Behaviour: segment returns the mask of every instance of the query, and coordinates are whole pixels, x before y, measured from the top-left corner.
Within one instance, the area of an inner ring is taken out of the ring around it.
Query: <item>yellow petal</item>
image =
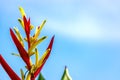
[[[19,10],[23,18],[23,16],[26,16],[24,9],[21,7],[19,7]]]
[[[30,64],[32,67],[33,64],[31,58],[30,60]]]
[[[46,22],[46,21],[45,19],[39,27],[36,27],[35,36],[34,34],[34,39],[35,41],[38,37],[43,27]]]
[[[38,60],[39,62],[38,58],[39,60],[39,53],[37,47],[35,50],[35,66],[39,65],[38,64]]]
[[[37,67],[38,69],[44,62],[45,60],[46,62],[45,58],[49,52],[50,50],[51,49],[47,49],[42,56],[39,61]]]
[[[29,72],[26,78],[26,80],[31,80],[31,76],[30,72]]]
[[[32,44],[33,45],[29,48],[28,53],[29,53],[40,43],[48,37],[46,36],[45,36],[41,38]]]
[[[24,24],[23,20],[19,18],[18,20],[24,30]]]
[[[18,29],[19,28],[14,27],[14,30],[17,35],[18,39],[21,41],[23,41],[23,39]]]
[[[20,69],[21,75],[22,80],[25,80],[24,73],[22,69]]]
[[[14,27],[14,30],[16,34],[19,41],[21,42],[22,46],[24,46],[23,38],[22,37],[18,29],[19,28]]]

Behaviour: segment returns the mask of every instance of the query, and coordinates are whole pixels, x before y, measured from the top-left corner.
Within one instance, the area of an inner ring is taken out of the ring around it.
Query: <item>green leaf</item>
[[[25,72],[21,69],[20,68],[21,76],[22,80],[25,80],[24,73]]]
[[[72,80],[72,79],[69,74],[68,69],[69,68],[65,67],[63,75],[61,79],[62,80]]]
[[[15,53],[11,53],[12,55],[20,57],[20,55]]]
[[[45,80],[45,79],[41,73],[40,72],[38,79],[39,80]]]

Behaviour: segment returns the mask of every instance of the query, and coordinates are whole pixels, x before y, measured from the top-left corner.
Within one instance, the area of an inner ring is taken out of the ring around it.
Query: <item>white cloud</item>
[[[79,18],[75,21],[70,21],[61,23],[56,21],[57,20],[49,20],[47,24],[48,24],[48,27],[47,28],[51,31],[55,32],[55,33],[60,35],[64,37],[67,37],[74,40],[80,41],[81,39],[83,40],[87,40],[102,41],[119,41],[120,39],[120,28],[116,27],[117,28],[111,27],[113,28],[107,28],[104,26],[102,26],[99,24],[97,22],[94,18],[89,16],[85,17],[87,15],[83,16],[82,22],[80,18]]]

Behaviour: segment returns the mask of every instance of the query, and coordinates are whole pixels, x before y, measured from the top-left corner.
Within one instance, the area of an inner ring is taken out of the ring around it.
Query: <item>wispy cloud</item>
[[[48,25],[49,29],[50,29],[58,34],[62,36],[69,37],[71,39],[77,40],[80,41],[82,39],[86,40],[103,41],[111,41],[113,42],[120,41],[120,26],[119,28],[120,24],[118,23],[119,17],[120,15],[117,13],[120,13],[119,11],[119,7],[120,7],[118,4],[119,1],[115,0],[117,1],[110,0],[112,1],[106,0],[100,0],[94,1],[96,0],[91,0],[91,1],[93,5],[92,4],[89,8],[87,5],[87,9],[84,5],[82,10],[79,9],[77,13],[73,13],[73,15],[69,15],[71,18],[71,20],[62,21],[54,19],[52,19],[48,21]],[[99,9],[96,11],[91,8],[96,7]],[[70,16],[74,16],[76,18],[72,19],[74,18]],[[101,13],[97,13],[97,11],[99,12]],[[80,7],[79,5],[78,7]]]
[[[81,22],[81,18],[80,18],[75,21],[69,21],[65,22],[61,23],[63,22],[58,22],[55,20],[49,20],[47,24],[48,24],[48,29],[64,37],[66,37],[71,38],[71,39],[80,41],[81,39],[86,40],[92,40],[96,41],[94,40],[101,41],[119,41],[120,39],[120,34],[119,36],[120,32],[119,30],[120,28],[118,27],[113,27],[109,28],[105,26],[100,25],[94,18],[86,15],[82,15],[82,20]]]

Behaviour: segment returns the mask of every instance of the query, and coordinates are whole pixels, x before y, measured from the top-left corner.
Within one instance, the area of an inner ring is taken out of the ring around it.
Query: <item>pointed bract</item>
[[[12,80],[21,80],[19,77],[12,69],[7,63],[1,55],[0,56],[0,63],[9,76],[11,79]]]
[[[22,36],[19,31],[17,27],[14,27],[14,30],[16,34],[19,41],[21,42],[22,46],[24,46],[24,44]]]
[[[22,69],[20,69],[21,75],[22,80],[25,80],[24,73]]]
[[[34,77],[36,77],[40,72],[43,66],[43,67],[50,54],[51,51],[52,50],[52,46],[54,41],[54,36],[52,38],[46,50],[49,50],[49,52],[45,56],[43,56],[45,58],[42,60],[42,63],[41,66],[39,66],[39,68],[37,69],[34,74]],[[44,54],[43,55],[44,55]]]
[[[23,47],[22,45],[19,41],[16,36],[12,30],[13,29],[10,29],[10,33],[13,40],[18,50],[21,57],[24,61],[26,64],[29,70],[31,68],[30,61],[30,59],[27,52],[26,51]]]
[[[66,66],[62,77],[61,80],[72,80],[72,79],[69,74],[68,69]]]
[[[35,50],[35,65],[38,65],[39,57],[39,53],[37,47]]]
[[[46,60],[47,59],[45,59],[48,54],[50,51],[50,49],[47,49],[42,56],[39,61],[37,65],[36,64],[36,68],[38,68],[43,65]]]
[[[24,24],[23,20],[19,18],[18,20],[24,30]]]
[[[33,37],[33,40],[36,40],[40,34],[41,31],[46,22],[46,21],[45,19],[39,27],[36,27],[36,29],[35,33]]]
[[[23,18],[23,16],[26,16],[24,9],[21,7],[19,7],[19,10]]]
[[[23,19],[25,30],[28,42],[28,48],[30,48],[30,17],[27,22],[27,20],[25,16],[24,15]]]

